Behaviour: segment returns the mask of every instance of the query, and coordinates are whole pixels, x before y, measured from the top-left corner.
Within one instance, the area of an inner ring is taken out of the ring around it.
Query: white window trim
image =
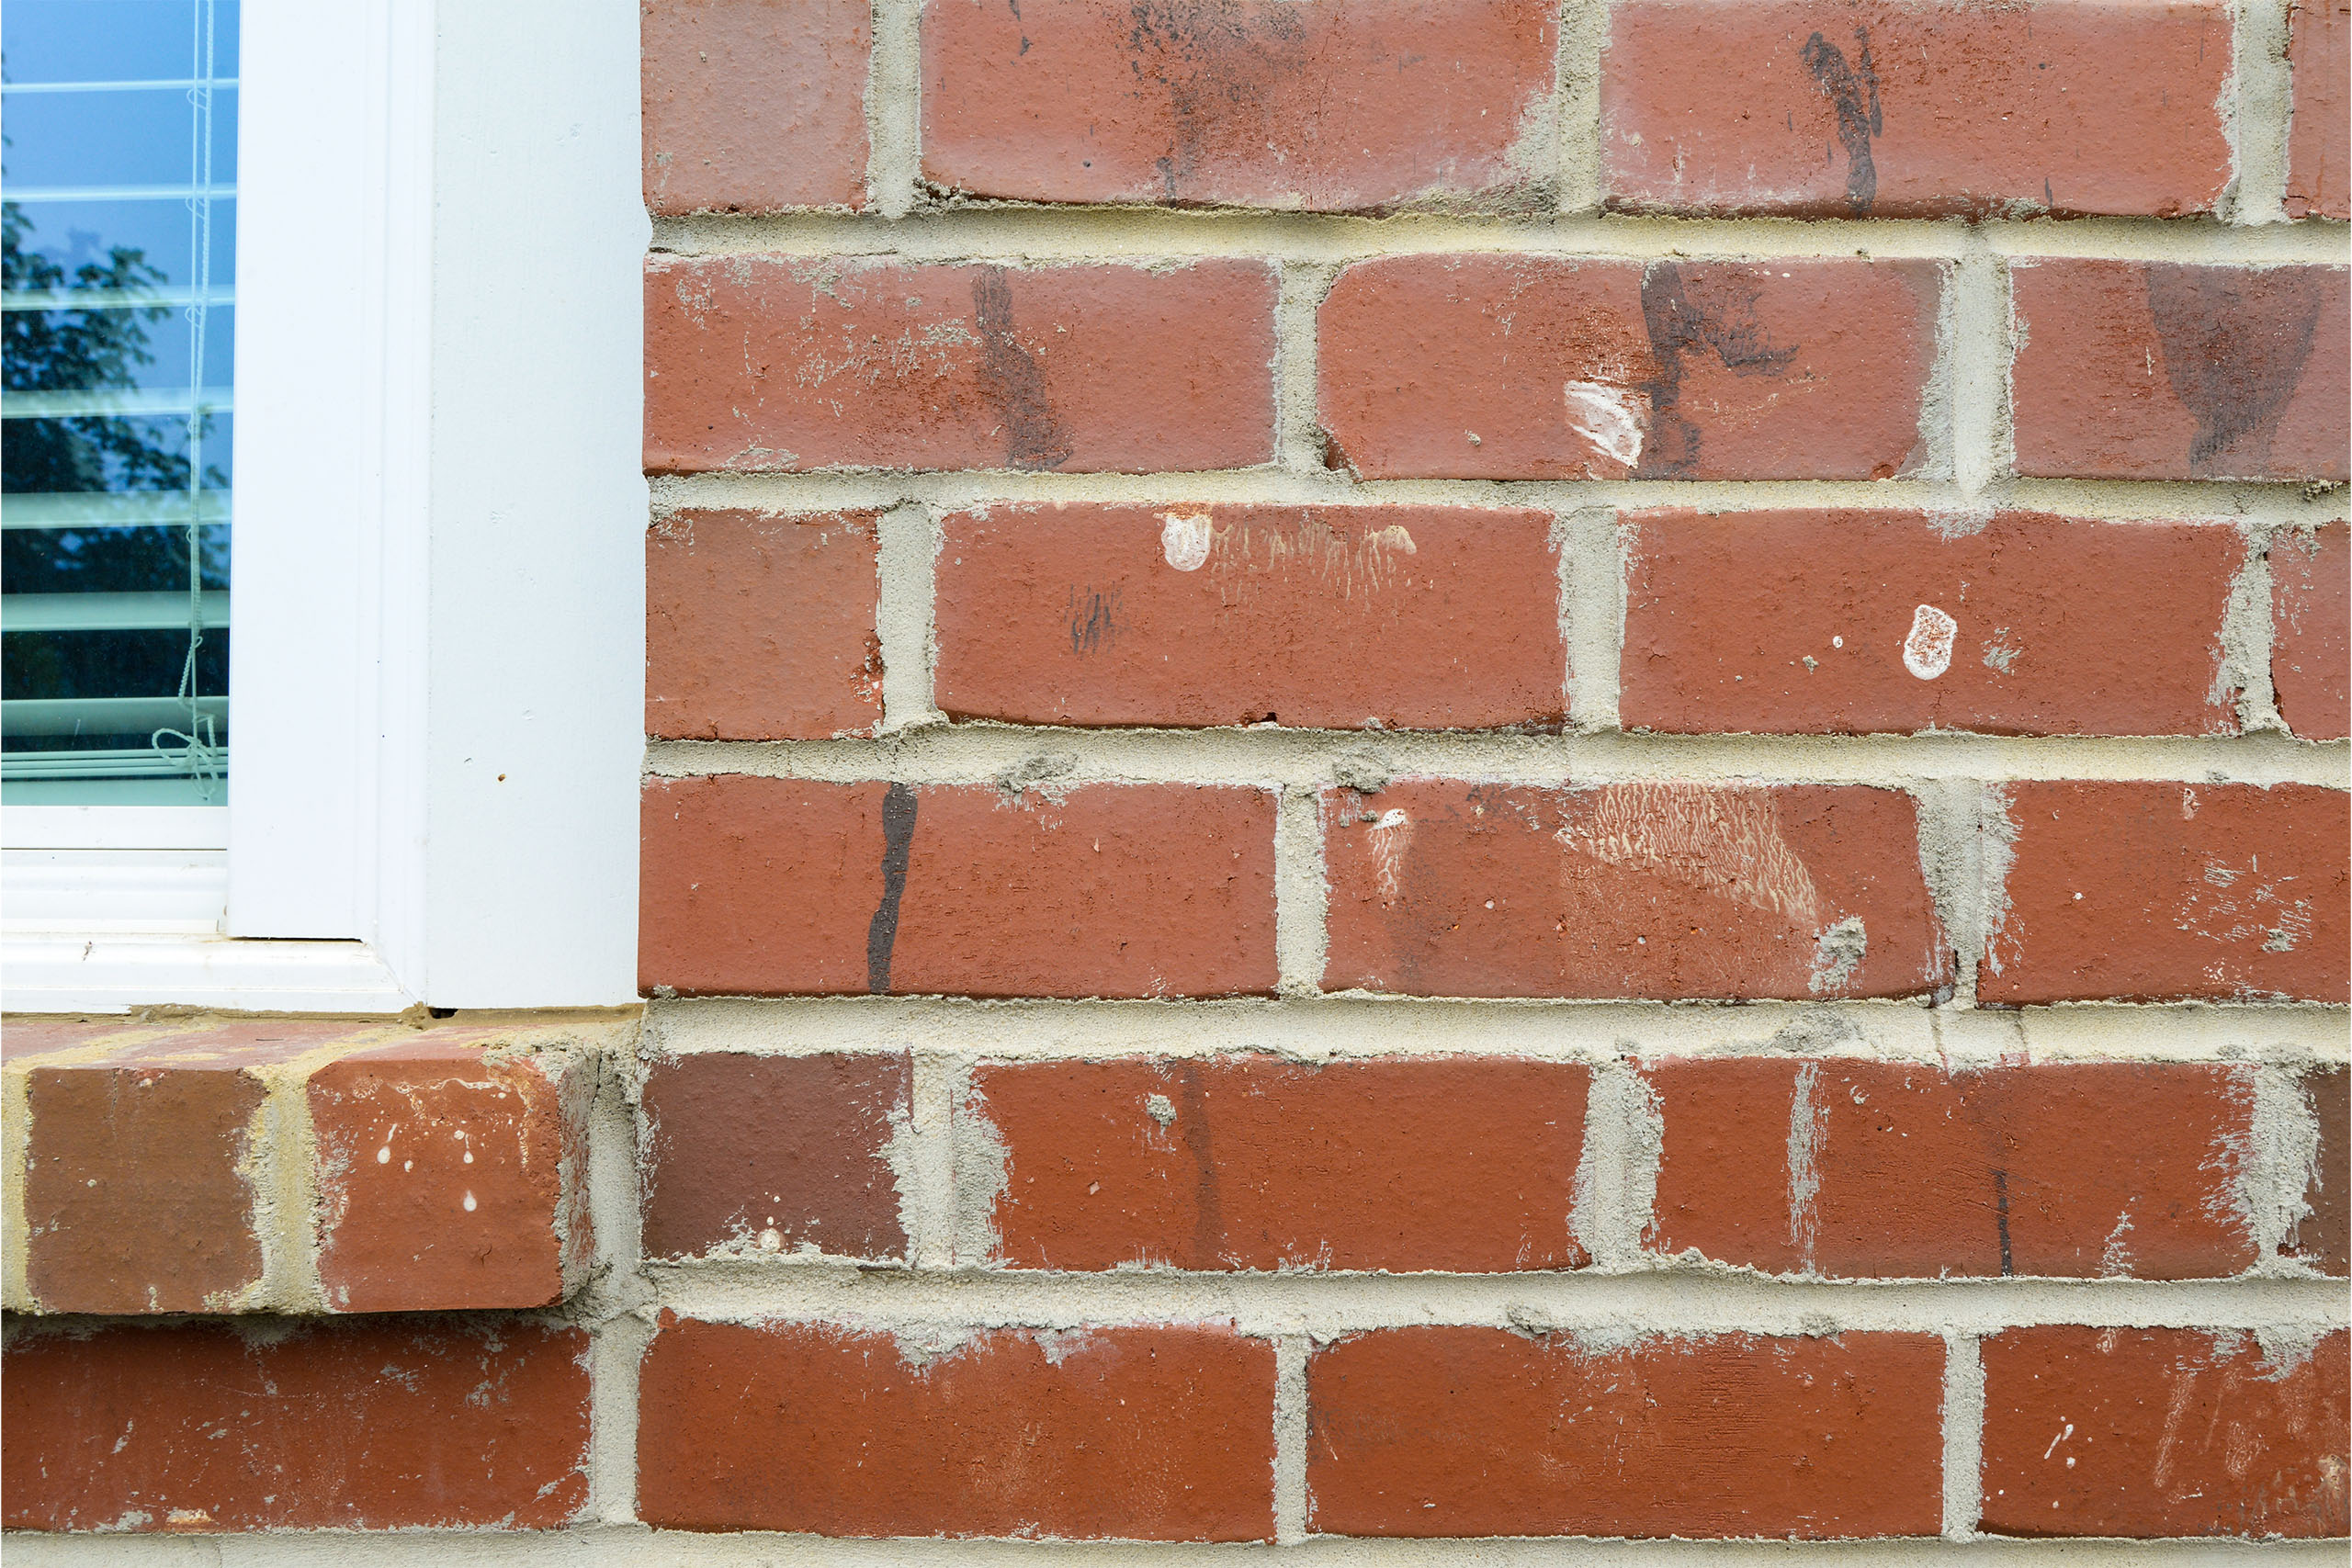
[[[641,264],[648,231],[639,193],[638,9],[632,0],[245,0],[242,15],[231,783],[228,808],[11,807],[5,814],[6,906],[0,918],[0,1010],[107,1012],[157,1002],[271,1011],[602,1005],[634,999],[642,689]]]

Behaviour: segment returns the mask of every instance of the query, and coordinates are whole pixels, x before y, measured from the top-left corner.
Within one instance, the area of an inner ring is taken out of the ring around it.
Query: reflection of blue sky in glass
[[[0,192],[11,212],[10,289],[8,303],[8,460],[0,475],[5,554],[5,795],[10,802],[189,804],[224,799],[226,692],[229,468],[232,365],[239,6],[232,0],[6,0],[0,6]],[[105,368],[77,373],[77,344],[92,345]],[[126,310],[113,279],[127,283],[141,310]],[[217,411],[191,421],[192,404]]]

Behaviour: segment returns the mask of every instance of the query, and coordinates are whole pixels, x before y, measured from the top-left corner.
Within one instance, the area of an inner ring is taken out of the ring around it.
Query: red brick
[[[2290,8],[2289,57],[2292,74],[2293,108],[2285,209],[2290,218],[2352,218],[2352,186],[2347,186],[2347,168],[2352,168],[2352,90],[2347,90],[2347,78],[2352,76],[2352,5],[2344,0],[2296,0]]]
[[[2347,670],[2352,670],[2352,529],[2338,522],[2311,533],[2285,532],[2274,536],[2267,553],[2274,592],[2271,674],[2279,712],[2295,734],[2307,739],[2341,739],[2352,731],[2352,694],[2347,694]]]
[[[2018,344],[2011,375],[2017,471],[2030,477],[2288,479],[2347,478],[2347,399],[2352,397],[2346,341],[2352,331],[2345,270],[2313,266],[2252,268],[2098,260],[2024,263],[2012,268],[2013,311]]]
[[[28,1304],[48,1312],[99,1314],[232,1311],[253,1305],[262,1286],[263,1260],[254,1190],[269,1154],[261,1111],[267,1088],[256,1072],[338,1043],[388,1037],[391,1032],[343,1021],[190,1021],[142,1026],[74,1021],[10,1020],[5,1031],[12,1079],[20,1076],[29,1127],[10,1130],[11,1156],[24,1160]]]
[[[2117,1063],[2042,1066],[1962,1073],[1892,1063],[1739,1059],[1669,1061],[1648,1072],[1663,1112],[1664,1139],[1649,1246],[1773,1272],[1846,1277],[2030,1276],[2179,1279],[2233,1276],[2256,1260],[2234,1178],[2251,1141],[2252,1076],[2246,1068]]]
[[[660,215],[704,210],[769,211],[799,207],[864,207],[868,149],[865,113],[870,25],[869,0],[643,0],[642,27],[644,188],[647,206]]]
[[[651,257],[647,273],[647,467],[650,471],[1001,468],[1077,472],[1216,469],[1266,463],[1272,456],[1273,269],[1263,262],[1213,258],[1159,269],[1110,265],[1018,267],[731,255],[695,259]]]
[[[1583,1066],[1528,1061],[1451,1058],[1307,1065],[1242,1055],[1198,1061],[1065,1062],[986,1066],[976,1074],[978,1111],[1001,1136],[1009,1158],[994,1216],[1003,1261],[1025,1268],[1098,1269],[1141,1262],[1197,1269],[1298,1268],[1490,1272],[1579,1267],[1589,1260],[1568,1231],[1589,1075]]]
[[[1075,786],[1046,792],[985,785],[835,784],[728,775],[649,782],[644,795],[640,931],[640,981],[688,994],[908,993],[1076,997],[1210,996],[1269,992],[1274,984],[1273,799],[1263,789],[1170,784]]]
[[[2344,792],[2317,786],[2040,782],[2007,785],[2007,818],[2014,832],[2004,912],[1990,935],[1977,977],[1980,999],[2009,1005],[2086,999],[2305,999],[2342,1003],[2352,997],[2352,829]]]
[[[1981,1341],[1984,1385],[1982,1529],[1998,1535],[2155,1537],[2214,1536],[2343,1537],[2346,1532],[2347,1353],[2352,1337],[2338,1330],[2303,1354],[2267,1355],[2246,1333],[2048,1326],[2007,1330]]]
[[[936,702],[950,716],[1035,724],[1206,726],[1275,722],[1303,728],[1479,728],[1518,725],[1555,728],[1565,719],[1565,658],[1548,512],[1428,507],[1148,507],[1079,505],[1000,507],[948,517],[938,563]]]
[[[1423,200],[1525,197],[1547,186],[1555,153],[1550,117],[1556,62],[1556,7],[1541,0],[1442,0],[1352,6],[1331,0],[1172,0],[1146,8],[1105,0],[932,0],[922,19],[923,168],[932,184],[986,197],[1064,202],[1242,205],[1348,211]]]
[[[655,1060],[641,1092],[647,1136],[643,1204],[643,1251],[657,1258],[718,1252],[807,1252],[872,1258],[901,1258],[908,1251],[898,1186],[887,1156],[895,1128],[908,1125],[911,1059],[901,1053],[777,1056],[708,1052]]]
[[[874,734],[882,719],[882,660],[876,627],[877,513],[857,512],[789,517],[744,511],[682,513],[655,525],[648,536],[646,729],[650,737],[699,739],[804,739]]]
[[[2211,211],[2231,179],[2231,153],[2218,107],[2232,67],[2231,18],[2222,3],[2071,3],[1985,6],[1947,1],[1919,6],[1846,0],[1639,0],[1614,7],[1601,73],[1603,182],[1614,206],[1681,211],[1897,217],[2034,212],[2173,216]]]
[[[594,1239],[587,1198],[587,1121],[596,1085],[593,1063],[548,1055],[493,1055],[480,1045],[424,1033],[414,1041],[346,1055],[317,1069],[308,1084],[308,1104],[316,1139],[319,1189],[317,1265],[325,1302],[336,1311],[379,1312],[537,1306],[559,1302],[585,1279]]]
[[[24,1152],[28,1287],[34,1300],[50,1312],[120,1313],[198,1312],[231,1308],[261,1280],[264,1267],[246,1161],[266,1090],[260,1080],[233,1065],[33,1067],[27,1076],[31,1132]]]
[[[2324,1273],[2339,1278],[2352,1272],[2352,1201],[2348,1201],[2347,1167],[2352,1167],[2352,1077],[2342,1066],[2304,1074],[2300,1087],[2312,1109],[2318,1134],[2304,1199],[2308,1212],[2297,1218],[2285,1250]]]
[[[1709,515],[1678,510],[1627,518],[1628,562],[1620,709],[1625,726],[1671,732],[1846,733],[1936,728],[2003,733],[2148,735],[2232,733],[2237,728],[2233,690],[2220,685],[2222,621],[2245,543],[2234,528],[2192,524],[2096,522],[2005,513],[1973,531],[1913,513],[1771,512]]]
[[[1271,1344],[1212,1328],[1144,1326],[1068,1331],[946,1330],[932,1344],[820,1325],[740,1325],[665,1320],[644,1361],[639,1383],[639,1515],[650,1526],[701,1530],[775,1529],[834,1536],[1010,1536],[1261,1541],[1272,1536],[1273,1351]]]
[[[1909,996],[1938,990],[1951,984],[1950,958],[1919,866],[1916,804],[1903,793],[1860,786],[1734,786],[1646,781],[1561,790],[1417,779],[1394,783],[1374,795],[1326,790],[1321,806],[1329,891],[1328,987],[1455,996],[1688,998]]]
[[[1423,255],[1363,261],[1342,270],[1320,310],[1319,404],[1334,462],[1367,479],[1861,479],[1894,477],[1921,460],[1920,407],[1934,345],[1940,275],[1933,263],[1833,260],[1771,264],[1579,261],[1533,255]]]
[[[1835,1338],[1651,1338],[1623,1348],[1583,1348],[1566,1334],[1539,1342],[1489,1328],[1432,1325],[1365,1334],[1317,1351],[1308,1361],[1308,1479],[1313,1529],[1332,1535],[1426,1537],[1537,1535],[1829,1538],[1934,1534],[1941,1523],[1941,1340],[1925,1334],[1851,1334]]]
[[[51,1332],[13,1337],[6,1354],[5,1521],[9,1529],[226,1532],[296,1529],[543,1529],[565,1524],[585,1506],[589,1399],[586,1334],[511,1322],[474,1328],[442,1320],[373,1319],[251,1335],[215,1325],[114,1327],[90,1336]]]

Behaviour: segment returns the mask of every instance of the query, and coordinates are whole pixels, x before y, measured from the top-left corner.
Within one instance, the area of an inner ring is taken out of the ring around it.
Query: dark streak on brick
[[[2145,271],[2148,301],[2171,388],[2199,423],[2189,451],[2190,470],[2196,476],[2265,471],[2276,423],[2298,387],[2313,344],[2317,318],[2324,302],[2324,277],[2319,269],[2284,268],[2263,271],[2151,263]],[[2227,460],[2242,441],[2248,445],[2236,461]]]
[[[2013,1276],[2014,1270],[2009,1220],[2009,1206],[2006,1169],[1995,1168],[1992,1173],[1996,1197],[1995,1210],[1999,1243],[2000,1275],[2005,1278]]]
[[[1211,1132],[1198,1063],[1184,1062],[1177,1069],[1182,1088],[1182,1100],[1178,1111],[1179,1133],[1194,1162],[1196,1173],[1196,1196],[1193,1269],[1215,1269],[1220,1266],[1224,1237],[1217,1172],[1211,1143]]]
[[[903,783],[891,783],[883,803],[884,851],[882,864],[884,889],[882,898],[870,922],[867,942],[868,992],[878,995],[889,992],[891,961],[917,814],[917,797],[912,787]]]
[[[1801,59],[1837,113],[1838,140],[1849,160],[1847,196],[1850,212],[1856,216],[1868,215],[1875,200],[1876,181],[1871,138],[1883,131],[1883,119],[1866,29],[1856,28],[1859,66],[1850,65],[1842,52],[1815,30],[1801,50]]]
[[[1035,355],[1015,337],[1012,297],[1004,267],[991,266],[978,269],[971,282],[981,349],[979,387],[1006,425],[1009,462],[1023,469],[1056,468],[1069,459],[1072,451],[1045,394],[1043,371]]]
[[[1684,354],[1696,346],[1711,349],[1724,367],[1740,375],[1779,376],[1797,354],[1797,347],[1772,348],[1754,321],[1754,291],[1739,299],[1733,288],[1719,290],[1730,297],[1715,300],[1702,299],[1695,300],[1679,264],[1661,261],[1645,269],[1641,291],[1644,323],[1657,368],[1656,378],[1641,385],[1651,408],[1651,426],[1635,478],[1685,477],[1694,471],[1700,459],[1701,430],[1679,412]]]
[[[1272,126],[1270,90],[1276,77],[1300,74],[1307,66],[1306,24],[1287,6],[1262,9],[1246,21],[1228,0],[1133,0],[1129,16],[1130,70],[1138,89],[1150,83],[1166,91],[1176,139],[1169,152],[1154,160],[1168,204],[1180,204],[1211,142],[1255,145]]]
[[[1115,639],[1117,632],[1116,618],[1122,596],[1121,591],[1115,588],[1107,594],[1093,589],[1087,590],[1082,598],[1074,584],[1069,593],[1069,631],[1072,653],[1080,654],[1096,652],[1105,641]]]

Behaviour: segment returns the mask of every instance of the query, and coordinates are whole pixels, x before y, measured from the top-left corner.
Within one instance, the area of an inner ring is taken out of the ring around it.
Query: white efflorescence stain
[[[1917,607],[1913,623],[1903,647],[1903,661],[1906,670],[1920,680],[1935,680],[1950,668],[1958,626],[1953,618],[1934,605],[1921,604]]]
[[[1572,380],[1564,384],[1569,425],[1600,454],[1630,468],[1638,466],[1649,409],[1647,396],[1601,383]]]
[[[1198,570],[1209,558],[1214,526],[1210,516],[1201,513],[1186,514],[1163,513],[1162,547],[1166,561],[1176,570],[1188,572]]]

